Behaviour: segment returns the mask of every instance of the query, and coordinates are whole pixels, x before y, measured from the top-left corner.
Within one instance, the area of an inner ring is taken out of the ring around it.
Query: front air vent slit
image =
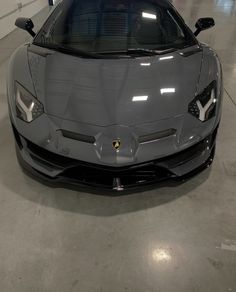
[[[64,137],[70,139],[75,140],[86,143],[93,144],[97,141],[96,140],[95,137],[82,134],[78,133],[71,132],[66,130],[61,130],[61,132],[63,136]]]
[[[150,134],[141,136],[138,138],[138,142],[141,144],[152,142],[153,142],[160,139],[166,138],[175,134],[176,134],[177,130],[175,129],[169,129],[167,130],[166,130]]]

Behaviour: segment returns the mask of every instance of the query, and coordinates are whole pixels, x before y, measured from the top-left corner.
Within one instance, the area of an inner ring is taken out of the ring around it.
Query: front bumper
[[[191,176],[209,166],[212,162],[214,157],[216,136],[218,127],[207,137],[198,143],[182,151],[167,157],[139,164],[123,167],[113,167],[89,163],[80,161],[60,155],[56,154],[38,146],[21,136],[13,126],[13,131],[15,136],[17,155],[20,164],[24,169],[45,182],[58,186],[70,184],[71,185],[79,185],[98,189],[107,190],[120,191],[132,189],[142,186],[150,185],[162,182],[166,180],[182,180]]]

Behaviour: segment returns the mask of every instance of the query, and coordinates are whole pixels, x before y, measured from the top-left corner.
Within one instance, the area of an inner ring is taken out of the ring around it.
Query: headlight
[[[215,114],[217,101],[216,86],[216,81],[213,81],[207,88],[190,103],[188,108],[188,112],[203,122],[208,120],[214,116]]]
[[[21,119],[26,122],[30,123],[31,122],[41,115],[42,115],[44,111],[43,106],[37,99],[22,86],[18,83],[16,83],[15,91],[15,95],[16,109],[17,117]]]

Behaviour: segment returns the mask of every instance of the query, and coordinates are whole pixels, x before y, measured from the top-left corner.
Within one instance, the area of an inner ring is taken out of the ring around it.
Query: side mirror
[[[195,26],[196,27],[196,31],[194,33],[195,36],[199,35],[200,32],[204,30],[206,30],[214,26],[215,26],[215,22],[213,18],[200,18],[197,22]]]
[[[36,35],[34,31],[33,32],[34,25],[31,19],[27,18],[24,18],[20,17],[22,18],[17,18],[15,24],[15,25],[21,29],[22,29],[26,31],[33,37],[35,37],[35,35]]]

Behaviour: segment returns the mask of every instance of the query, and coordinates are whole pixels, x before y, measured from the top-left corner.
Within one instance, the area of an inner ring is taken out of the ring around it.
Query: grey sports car
[[[120,191],[166,180],[184,179],[209,166],[213,160],[218,126],[220,122],[222,102],[222,72],[220,62],[215,52],[205,44],[200,43],[195,37],[202,31],[214,26],[214,20],[210,18],[200,18],[196,24],[196,32],[192,32],[170,2],[165,0],[63,0],[58,4],[37,34],[33,31],[34,25],[31,19],[17,18],[16,25],[32,34],[33,41],[19,47],[13,55],[9,64],[8,90],[9,112],[15,138],[17,156],[22,168],[47,182],[76,184],[106,190]]]

